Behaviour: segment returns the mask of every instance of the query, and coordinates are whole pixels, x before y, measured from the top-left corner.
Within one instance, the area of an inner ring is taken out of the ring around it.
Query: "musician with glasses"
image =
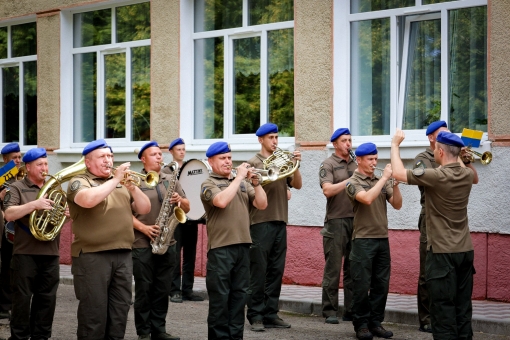
[[[284,321],[278,316],[279,308],[279,300],[285,264],[287,247],[287,238],[288,204],[287,185],[299,190],[302,186],[302,179],[299,169],[294,174],[283,180],[278,180],[263,187],[266,193],[268,202],[268,208],[264,210],[252,209],[250,213],[250,232],[253,243],[250,248],[250,287],[248,293],[248,305],[247,319],[252,324],[251,331],[263,331],[267,328],[291,328],[290,324]],[[255,132],[262,149],[247,162],[254,168],[264,169],[263,161],[272,155],[278,145],[278,126],[272,123],[265,123]],[[301,160],[301,154],[298,150],[293,152],[295,160]]]
[[[0,319],[6,319],[10,317],[11,301],[10,274],[10,264],[12,256],[13,246],[12,241],[8,240],[6,236],[6,232],[4,228],[4,221],[3,212],[0,218],[1,252],[0,275]],[[2,148],[1,152],[4,164],[9,163],[12,159],[18,169],[20,168],[22,159],[19,144],[17,143],[8,143]],[[13,183],[17,179],[14,177],[6,180],[6,184],[0,192],[0,206],[3,211],[3,204],[5,196],[8,191],[7,186]]]
[[[217,142],[208,147],[206,154],[213,173],[202,184],[200,197],[206,213],[207,219],[208,246],[206,284],[209,297],[208,328],[208,339],[242,339],[244,332],[244,312],[250,272],[249,247],[252,242],[249,229],[249,211],[252,206],[258,209],[265,209],[267,205],[267,197],[256,176],[250,173],[248,163],[242,163],[237,169],[235,178],[232,173],[232,157],[229,145],[224,142]]]
[[[151,188],[142,181],[141,188],[142,192],[148,197],[151,203],[151,211],[147,214],[134,213],[133,220],[135,239],[132,252],[133,266],[133,273],[135,281],[135,290],[134,311],[135,325],[139,340],[146,339],[171,339],[178,340],[179,338],[166,333],[166,318],[173,271],[176,265],[176,242],[173,237],[168,241],[169,246],[164,254],[156,254],[152,253],[151,241],[157,240],[162,227],[155,224],[167,195],[167,190],[171,189],[173,175],[164,174],[160,172],[163,158],[161,150],[157,142],[152,141],[145,144],[140,150],[138,157],[144,165],[143,173],[153,171],[159,174],[159,180],[156,186]],[[181,206],[185,213],[189,211],[189,202],[175,176],[174,190],[169,199],[169,204]],[[173,211],[167,213],[173,215]]]
[[[351,243],[354,213],[345,189],[347,183],[357,167],[355,160],[351,158],[350,153],[352,142],[351,134],[348,128],[339,128],[332,134],[331,139],[335,152],[321,164],[319,172],[319,179],[322,190],[327,199],[326,212],[324,227],[320,232],[323,237],[323,247],[325,259],[325,264],[322,285],[322,315],[326,318],[325,322],[331,324],[338,324],[338,301],[340,276],[342,268],[342,257],[343,259],[343,272],[344,302],[343,321],[352,321],[350,305],[352,300],[352,282],[350,271],[349,255],[351,250]]]
[[[425,266],[425,274],[430,303],[430,316],[433,335],[434,339],[471,339],[473,335],[471,324],[472,312],[471,294],[473,289],[474,253],[468,222],[467,208],[472,184],[478,184],[478,174],[471,164],[467,166],[458,157],[465,145],[461,138],[454,134],[446,131],[439,132],[436,137],[434,152],[434,160],[441,166],[436,168],[416,167],[412,170],[406,170],[400,158],[400,145],[405,138],[404,132],[398,129],[391,143],[391,161],[393,169],[393,177],[400,181],[405,181],[409,184],[422,186],[425,193],[425,215],[427,231],[427,252]]]
[[[381,178],[373,174],[378,162],[378,151],[376,145],[372,143],[363,143],[355,151],[358,167],[346,185],[346,190],[354,211],[354,226],[352,238],[352,246],[349,258],[353,288],[353,295],[351,305],[354,329],[358,339],[372,339],[374,335],[384,338],[391,338],[394,334],[382,326],[389,288],[391,261],[388,234],[387,201],[398,211],[402,206],[402,197],[398,185],[393,187],[390,178],[392,174],[391,164],[386,165]]]
[[[129,162],[121,164],[112,174],[113,159],[111,149],[102,138],[86,145],[82,153],[85,158],[86,172],[73,177],[68,185],[67,198],[73,223],[72,227],[74,240],[71,246],[73,280],[76,297],[79,301],[77,316],[78,320],[77,339],[124,339],[128,313],[131,304],[133,271],[131,250],[134,240],[132,210],[141,214],[148,214],[151,209],[150,200],[141,190],[129,181],[125,181],[125,176],[129,174]]]
[[[176,265],[173,270],[171,283],[170,302],[180,303],[184,300],[189,301],[203,301],[204,298],[193,293],[194,276],[196,257],[196,250],[198,238],[198,224],[205,222],[202,220],[187,220],[186,222],[178,225],[174,235],[176,242]],[[174,161],[178,163],[180,170],[183,165],[186,154],[185,144],[183,138],[176,138],[169,144],[169,151],[172,155]],[[169,173],[173,172],[168,167],[164,167],[162,172]],[[182,251],[182,283],[181,280],[181,249]]]
[[[56,303],[56,295],[59,282],[59,239],[58,235],[53,241],[39,241],[32,234],[29,228],[29,215],[36,210],[51,210],[54,202],[44,197],[37,199],[40,189],[44,185],[48,168],[47,154],[44,148],[34,148],[27,151],[22,160],[25,164],[27,173],[25,179],[11,183],[10,190],[4,197],[5,220],[15,222],[15,234],[11,264],[12,313],[10,325],[11,333],[10,339],[47,339],[51,337],[52,326]]]

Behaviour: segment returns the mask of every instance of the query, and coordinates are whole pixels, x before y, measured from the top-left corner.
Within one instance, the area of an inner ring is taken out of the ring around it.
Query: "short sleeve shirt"
[[[289,176],[284,180],[278,180],[263,186],[264,191],[266,192],[268,205],[266,209],[260,210],[252,207],[250,211],[250,216],[251,224],[254,224],[273,221],[281,221],[287,223],[288,219],[288,205],[287,190],[293,176]],[[260,153],[258,153],[248,161],[251,166],[258,169],[263,169],[264,167],[263,162],[266,158]]]
[[[202,183],[200,196],[207,216],[208,250],[229,245],[246,243],[251,244],[249,210],[255,198],[255,191],[252,185],[246,181],[242,181],[237,191],[236,195],[228,205],[224,208],[219,208],[213,205],[213,200],[216,195],[225,190],[232,184],[233,180],[218,175],[213,172],[208,179]]]
[[[370,205],[366,205],[356,200],[355,198],[357,194],[363,191],[368,191],[376,185],[380,178],[376,176],[369,177],[357,171],[356,170],[347,184],[346,190],[349,198],[353,206],[354,212],[354,219],[353,239],[360,238],[388,238],[387,202],[393,195],[393,189],[389,181],[385,184],[377,198]]]
[[[435,169],[440,165],[436,163],[433,150],[431,148],[427,148],[424,152],[422,152],[415,157],[413,169],[421,168],[422,169]],[[423,186],[418,186],[420,193],[420,203],[422,207],[421,214],[425,214],[425,192]]]
[[[149,198],[151,205],[151,211],[147,214],[141,215],[133,211],[133,215],[141,222],[147,225],[154,225],[160,213],[162,205],[162,201],[166,198],[167,190],[171,185],[172,175],[160,173],[159,181],[157,187],[152,188],[148,188],[145,182],[143,180],[140,189]],[[141,232],[135,229],[134,232],[135,240],[133,244],[133,248],[146,248],[150,247],[150,238]],[[178,193],[181,197],[186,198],[185,194],[179,182],[176,181],[174,191]],[[175,238],[173,237],[169,244],[172,245],[176,243]]]
[[[435,253],[453,253],[471,251],[473,247],[469,231],[467,211],[467,207],[474,176],[473,171],[468,168],[464,168],[458,163],[451,163],[436,169],[424,169],[423,171],[411,170],[407,170],[407,181],[409,184],[420,185],[424,187],[426,197],[425,208],[427,231],[427,249],[431,250]]]
[[[102,202],[91,208],[84,208],[78,205],[74,201],[77,193],[106,183],[110,178],[106,179],[98,177],[87,171],[83,174],[73,177],[69,183],[67,196],[71,218],[73,219],[72,229],[74,234],[74,240],[71,247],[71,252],[73,257],[78,257],[80,252],[88,253],[119,249],[131,249],[134,241],[134,236],[131,203],[132,199],[128,189],[119,184]]]
[[[357,167],[356,163],[350,158],[348,163],[343,159],[335,154],[333,154],[321,164],[319,171],[319,177],[321,188],[325,182],[326,183],[335,184],[343,181],[351,177]],[[347,195],[346,189],[338,194],[327,199],[325,222],[332,219],[354,217],[353,207]]]
[[[15,234],[13,248],[13,254],[34,255],[48,255],[59,256],[59,244],[60,236],[58,236],[52,241],[39,241],[33,236],[29,230],[29,223],[30,213],[15,222]],[[4,208],[6,210],[14,206],[21,206],[36,200],[40,190],[40,188],[29,180],[27,176],[24,179],[14,182],[10,186],[10,190],[4,198]]]

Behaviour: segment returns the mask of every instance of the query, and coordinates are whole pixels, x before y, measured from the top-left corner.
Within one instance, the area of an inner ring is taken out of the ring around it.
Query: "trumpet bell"
[[[464,159],[472,163],[475,161],[475,156],[478,156],[482,165],[487,165],[491,163],[493,157],[491,152],[487,151],[482,154],[473,150],[469,147],[464,150],[468,153],[464,158]]]

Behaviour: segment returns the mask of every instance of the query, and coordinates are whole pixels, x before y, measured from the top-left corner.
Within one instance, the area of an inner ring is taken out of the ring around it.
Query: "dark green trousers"
[[[177,242],[176,247],[176,264],[173,271],[172,276],[171,295],[175,295],[176,293],[180,293],[184,296],[189,296],[193,293],[194,277],[198,231],[198,225],[199,221],[188,221],[185,223],[177,225],[174,235]],[[182,251],[182,289],[181,286],[181,249]]]
[[[352,249],[350,254],[351,274],[353,282],[353,298],[351,306],[354,329],[378,327],[383,322],[386,303],[389,289],[389,285],[391,264],[389,242],[387,238],[366,239],[358,238],[352,241]]]
[[[250,274],[249,263],[249,244],[236,244],[233,245],[210,249],[207,254],[208,258],[207,264],[206,283],[207,291],[209,296],[208,329],[208,340],[225,339],[242,339],[244,332],[244,309],[246,301],[246,295],[249,283]]]
[[[425,214],[420,214],[418,225],[420,233],[419,246],[419,258],[420,262],[419,277],[417,291],[417,300],[418,314],[420,326],[429,325],[431,324],[429,308],[429,304],[430,304],[425,274],[425,266],[427,251],[427,240],[426,221]]]
[[[176,246],[174,245],[169,247],[165,254],[159,255],[152,253],[152,248],[136,248],[132,250],[133,272],[135,283],[135,298],[134,307],[135,325],[138,335],[157,334],[166,332],[166,325],[165,320],[168,309],[168,296],[170,292],[171,279],[173,270],[176,264]]]
[[[459,253],[434,253],[428,250],[426,261],[426,268],[427,286],[430,298],[430,311],[432,324],[433,336],[435,340],[448,340],[453,339],[464,340],[468,340],[472,339],[473,335],[471,324],[472,312],[472,306],[471,297],[473,289],[473,275],[475,272],[473,264],[474,258],[474,251],[463,252]]]
[[[340,276],[342,268],[342,258],[344,258],[343,265],[344,308],[343,315],[350,317],[351,313],[350,307],[352,299],[352,281],[350,271],[350,266],[349,257],[351,249],[351,242],[353,227],[353,218],[344,218],[340,219],[335,219],[327,221],[321,231],[323,238],[323,245],[325,260],[325,264],[322,285],[322,315],[325,317],[334,316],[338,316],[339,303],[338,298]]]
[[[247,312],[247,318],[251,324],[256,320],[273,319],[278,318],[279,306],[279,301],[286,257],[287,245],[287,232],[285,222],[273,221],[250,225],[250,231],[252,242],[250,249],[250,286],[248,291]]]

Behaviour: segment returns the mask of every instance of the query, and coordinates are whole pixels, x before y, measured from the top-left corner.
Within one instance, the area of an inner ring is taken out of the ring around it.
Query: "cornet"
[[[262,183],[264,181],[270,181],[272,182],[277,180],[280,172],[278,166],[272,166],[267,169],[260,169],[252,168],[248,167],[250,173],[255,174],[256,174],[258,179],[259,183]],[[234,179],[237,175],[237,170],[232,168],[231,172]]]
[[[468,154],[463,157],[463,159],[472,163],[476,160],[474,156],[478,156],[480,159],[481,164],[486,165],[490,164],[492,160],[492,153],[489,151],[487,151],[482,154],[471,149],[471,147],[467,147],[465,150]]]
[[[150,171],[145,174],[139,173],[134,171],[128,170],[124,178],[121,182],[121,184],[125,184],[126,182],[130,182],[134,185],[139,187],[142,181],[146,182],[147,188],[154,188],[158,184],[159,180],[159,174],[154,171]],[[109,166],[107,167],[110,168],[114,171],[117,170],[117,167]]]

